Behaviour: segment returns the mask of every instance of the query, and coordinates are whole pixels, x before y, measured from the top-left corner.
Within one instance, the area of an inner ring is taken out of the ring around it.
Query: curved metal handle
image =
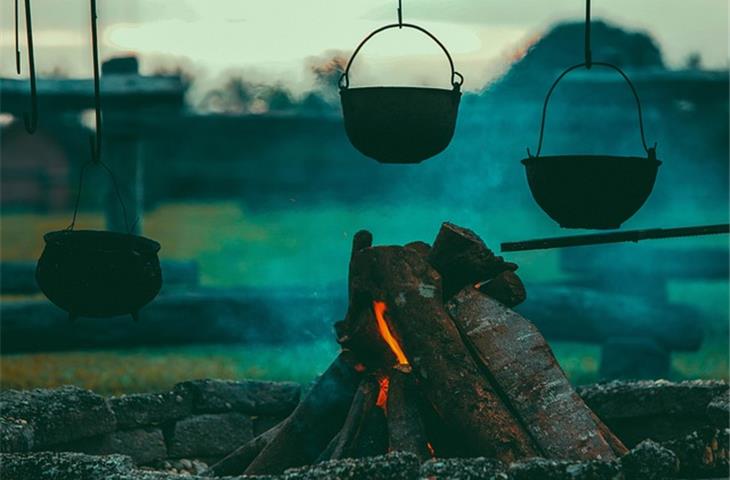
[[[595,62],[587,63],[579,63],[568,68],[559,75],[550,88],[545,99],[543,108],[538,146],[537,152],[535,156],[539,157],[542,148],[544,136],[544,131],[546,120],[547,108],[552,94],[560,81],[569,73],[579,68],[584,67],[588,69],[592,66],[601,66],[613,69],[621,75],[630,88],[635,100],[637,108],[640,133],[643,147],[650,159],[656,159],[656,142],[653,147],[648,147],[646,142],[644,129],[642,108],[638,94],[633,84],[629,78],[619,67],[609,63],[603,62]],[[527,151],[529,157],[533,157],[528,147]]]
[[[372,32],[366,37],[361,42],[354,51],[348,62],[345,70],[340,78],[339,83],[340,88],[349,88],[349,71],[355,58],[363,46],[374,36],[383,31],[394,28],[400,28],[405,27],[417,30],[427,35],[440,47],[447,57],[451,71],[451,83],[455,89],[459,89],[464,80],[463,76],[455,70],[453,60],[445,46],[432,34],[425,29],[417,25],[400,22],[396,24],[390,24],[379,28]]]

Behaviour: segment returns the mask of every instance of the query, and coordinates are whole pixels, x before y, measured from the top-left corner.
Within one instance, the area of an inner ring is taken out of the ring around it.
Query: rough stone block
[[[134,464],[130,458],[122,455],[94,456],[79,453],[61,452],[35,452],[31,453],[0,454],[0,478],[5,480],[106,480],[116,474],[129,474],[134,470]]]
[[[193,407],[196,412],[205,413],[216,413],[234,411],[256,415],[287,416],[298,405],[301,389],[298,384],[291,382],[276,382],[249,380],[236,381],[207,379],[184,382],[177,387],[189,389],[193,396]]]
[[[176,388],[168,392],[145,394],[132,394],[109,398],[109,403],[116,416],[118,428],[123,429],[156,425],[160,425],[169,421],[180,419],[192,414],[192,394],[185,388]]]
[[[34,432],[32,427],[27,420],[10,418],[4,417],[0,417],[0,452],[6,453],[13,452],[27,452],[32,450],[33,446],[33,436]]]
[[[189,417],[177,422],[167,436],[168,442],[168,456],[175,458],[193,458],[226,455],[249,440],[253,438],[253,423],[250,417],[240,413],[226,413],[224,414],[205,414]]]
[[[36,389],[27,391],[7,390],[0,393],[0,411],[5,418],[26,420],[33,429],[33,448],[38,450],[57,444],[110,432],[116,430],[116,420],[105,399],[91,391],[72,386],[66,386],[55,389]]]
[[[146,429],[124,430],[60,445],[54,448],[61,451],[72,451],[95,455],[120,454],[129,456],[137,464],[148,464],[167,457],[167,450],[162,431],[156,427]]]

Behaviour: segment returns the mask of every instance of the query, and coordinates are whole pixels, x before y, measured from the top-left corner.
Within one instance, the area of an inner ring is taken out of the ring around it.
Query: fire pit
[[[261,475],[282,473],[285,469],[323,461],[376,456],[392,451],[408,452],[421,460],[464,456],[489,457],[507,464],[538,456],[557,461],[609,461],[627,453],[626,447],[580,398],[562,372],[544,338],[530,322],[509,308],[525,300],[525,289],[516,273],[517,265],[495,255],[474,232],[446,222],[431,247],[420,241],[401,246],[372,246],[372,234],[363,230],[354,236],[349,272],[349,307],[344,319],[334,325],[342,352],[289,417],[211,468],[218,475],[240,474]]]

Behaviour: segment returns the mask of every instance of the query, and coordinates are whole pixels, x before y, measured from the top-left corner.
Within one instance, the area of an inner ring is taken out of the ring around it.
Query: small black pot
[[[589,155],[562,155],[552,156],[531,157],[521,160],[525,166],[528,183],[534,199],[543,210],[563,228],[608,229],[617,229],[641,208],[651,193],[661,161],[647,157],[594,156]]]
[[[447,49],[435,36],[420,26],[406,23],[399,23],[384,26],[370,33],[355,49],[340,79],[340,95],[346,133],[353,146],[363,154],[382,163],[409,164],[419,163],[443,151],[449,144],[453,136],[461,95],[460,88],[464,77],[455,71],[453,61]],[[453,89],[409,87],[366,87],[350,88],[349,73],[352,64],[359,51],[368,40],[381,31],[404,28],[414,29],[430,37],[444,52],[451,70],[450,82]]]
[[[396,87],[368,87],[364,88],[342,88],[340,92],[346,133],[353,146],[363,154],[382,163],[418,163],[439,153],[447,147],[453,137],[461,94],[457,87],[451,90],[432,88]]]
[[[69,313],[71,318],[78,316],[91,317],[109,317],[130,314],[136,319],[138,310],[154,299],[159,292],[162,284],[162,277],[158,255],[160,244],[150,239],[135,235],[104,231],[76,230],[63,230],[44,234],[45,248],[37,264],[36,279],[41,291],[55,304]]]

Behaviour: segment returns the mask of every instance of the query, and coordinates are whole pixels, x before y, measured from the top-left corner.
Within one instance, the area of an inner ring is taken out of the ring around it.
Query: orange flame
[[[384,313],[387,311],[387,305],[381,301],[373,301],[373,307],[374,313],[376,318],[379,332],[382,337],[389,346],[396,358],[399,365],[409,365],[409,362],[402,349],[395,338],[392,334],[385,319]]]
[[[389,385],[389,377],[383,376],[378,380],[379,382],[380,388],[376,402],[376,405],[386,411]]]

